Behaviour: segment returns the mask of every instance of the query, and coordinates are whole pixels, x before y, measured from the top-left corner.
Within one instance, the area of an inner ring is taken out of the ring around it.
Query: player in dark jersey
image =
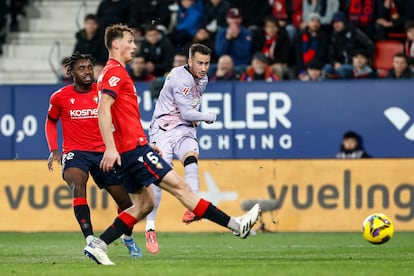
[[[87,201],[86,188],[88,179],[90,174],[100,189],[105,188],[115,200],[120,209],[126,209],[132,205],[131,199],[121,183],[120,179],[114,170],[103,173],[99,166],[105,147],[101,137],[98,122],[98,93],[93,74],[93,64],[94,60],[91,55],[84,55],[77,52],[68,59],[66,66],[73,79],[73,83],[58,90],[51,95],[45,130],[46,137],[50,153],[48,160],[48,169],[53,171],[53,162],[62,160],[63,178],[69,185],[73,193],[73,207],[75,215],[87,243],[90,243],[93,238],[93,229],[90,217],[90,211]],[[141,258],[142,254],[132,237],[132,228],[125,231],[122,238],[129,251],[130,256]],[[57,122],[61,119],[63,142],[62,149],[63,157],[59,154]]]
[[[108,265],[114,264],[106,254],[107,246],[119,237],[125,231],[144,218],[152,209],[154,205],[153,193],[149,185],[153,183],[175,196],[181,203],[198,217],[208,219],[222,226],[232,230],[234,234],[245,239],[260,215],[260,207],[257,203],[250,211],[239,217],[230,217],[208,201],[201,198],[191,190],[190,186],[170,166],[160,155],[159,150],[153,145],[149,145],[140,120],[137,97],[134,85],[125,68],[126,64],[131,61],[135,53],[136,47],[132,30],[125,25],[117,24],[105,28],[105,45],[109,52],[109,60],[98,78],[98,90],[100,96],[98,110],[99,125],[106,149],[100,164],[103,171],[108,172],[115,168],[119,172],[125,187],[129,192],[133,202],[132,206],[120,213],[111,225],[97,238],[84,248],[84,253],[99,264]]]

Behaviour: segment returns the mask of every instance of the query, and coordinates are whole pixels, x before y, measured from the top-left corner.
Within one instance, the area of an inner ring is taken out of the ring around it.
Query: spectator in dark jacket
[[[147,27],[145,32],[145,36],[144,40],[141,45],[140,53],[145,57],[146,61],[146,68],[148,72],[154,74],[156,77],[164,75],[165,72],[169,71],[173,59],[174,53],[174,47],[170,40],[166,37],[162,35],[158,29],[153,24]]]
[[[133,81],[138,82],[147,82],[151,81],[155,79],[155,76],[152,74],[147,72],[145,59],[143,55],[137,54],[132,60],[129,65],[127,69],[130,76]]]
[[[145,28],[149,24],[157,25],[161,25],[167,30],[170,24],[171,18],[171,12],[169,9],[170,0],[153,0],[149,1],[135,0],[131,0],[131,10],[129,22],[129,26],[132,28],[139,29]]]
[[[279,26],[277,18],[273,16],[269,16],[264,19],[264,24],[263,31],[261,31],[257,38],[254,39],[254,46],[255,52],[262,52],[267,58],[270,65],[273,69],[274,73],[278,75],[279,79],[284,79],[287,72],[287,66],[290,58],[290,54],[291,44],[287,33],[285,29]]]
[[[336,158],[343,159],[350,159],[369,158],[371,157],[365,150],[363,146],[363,141],[361,136],[355,132],[353,131],[347,131],[343,136],[340,148],[340,151],[336,154]]]
[[[97,17],[93,14],[87,14],[84,19],[84,28],[76,33],[76,43],[74,48],[74,52],[78,51],[83,54],[91,54],[96,61],[100,63],[106,63],[108,57],[108,53],[101,38],[99,34]]]
[[[206,28],[213,36],[213,39],[218,31],[219,30],[227,26],[226,17],[227,12],[230,6],[229,2],[226,0],[209,0],[205,2],[201,26]]]
[[[388,38],[388,33],[404,33],[404,25],[407,19],[406,13],[414,9],[414,1],[406,0],[380,0],[378,6],[378,15],[376,21],[376,40],[382,40]]]
[[[349,22],[360,29],[372,39],[376,38],[375,37],[375,22],[377,14],[378,5],[378,1],[383,1],[381,0],[342,0],[342,10],[347,16]]]
[[[243,20],[242,25],[247,28],[253,31],[261,29],[263,26],[263,18],[271,14],[271,10],[269,7],[269,0],[229,0],[232,8],[238,8],[241,13]]]
[[[356,49],[361,48],[365,49],[368,55],[372,57],[375,47],[373,42],[364,32],[348,23],[345,14],[342,12],[337,12],[333,17],[331,40],[329,54],[329,63],[324,68],[325,73],[330,78],[345,77],[341,74],[343,69],[352,67],[352,52]]]
[[[398,53],[394,55],[393,60],[393,65],[392,69],[389,70],[386,76],[386,78],[391,79],[409,79],[413,78],[413,74],[408,65],[408,61],[407,56],[403,53]]]
[[[227,14],[227,19],[228,27],[221,29],[217,35],[215,41],[215,48],[216,54],[219,58],[222,55],[227,54],[231,56],[234,62],[236,70],[241,72],[248,66],[250,65],[251,61],[253,48],[252,41],[252,32],[246,28],[241,25],[242,21],[240,10],[236,8],[230,8]]]
[[[128,24],[130,15],[131,7],[131,0],[102,0],[99,5],[96,13],[101,31],[103,33],[106,27],[112,24],[121,23]]]
[[[296,77],[300,79],[300,74],[304,74],[308,63],[315,59],[325,64],[328,60],[329,42],[329,38],[325,32],[321,29],[320,16],[316,13],[311,13],[308,18],[305,29],[303,31],[299,32],[295,39],[294,45],[295,51],[295,59],[296,63],[294,71]]]

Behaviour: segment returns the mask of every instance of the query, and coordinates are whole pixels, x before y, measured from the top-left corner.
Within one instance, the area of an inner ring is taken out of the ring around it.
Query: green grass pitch
[[[145,248],[144,234],[141,232],[134,235],[144,253],[144,257],[135,259],[128,257],[126,248],[118,241],[109,246],[109,256],[116,266],[99,266],[83,255],[84,241],[80,233],[0,233],[0,275],[147,275],[285,275],[414,275],[414,233],[396,233],[390,241],[382,245],[372,245],[364,240],[361,233],[261,233],[250,236],[245,240],[241,240],[228,233],[157,233],[161,251],[156,255],[150,255]]]

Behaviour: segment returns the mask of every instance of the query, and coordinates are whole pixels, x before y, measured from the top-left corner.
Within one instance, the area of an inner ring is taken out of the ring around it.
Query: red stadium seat
[[[388,70],[392,68],[393,58],[396,53],[403,52],[403,45],[400,41],[392,40],[382,40],[376,42],[373,63],[374,68],[377,68],[378,74],[382,79],[386,75]]]

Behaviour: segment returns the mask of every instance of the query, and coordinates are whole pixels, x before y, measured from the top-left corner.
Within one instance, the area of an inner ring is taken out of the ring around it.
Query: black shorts
[[[136,192],[143,187],[152,184],[159,184],[164,176],[172,169],[170,165],[148,145],[138,146],[133,150],[121,154],[121,166],[116,168],[127,191],[130,193]]]
[[[101,189],[108,186],[120,185],[122,183],[118,173],[114,168],[111,172],[106,173],[102,171],[99,167],[100,162],[103,156],[103,152],[76,151],[72,151],[63,155],[62,160],[62,174],[67,169],[73,167],[78,168],[82,170],[86,173],[90,173],[95,182],[97,186]]]

